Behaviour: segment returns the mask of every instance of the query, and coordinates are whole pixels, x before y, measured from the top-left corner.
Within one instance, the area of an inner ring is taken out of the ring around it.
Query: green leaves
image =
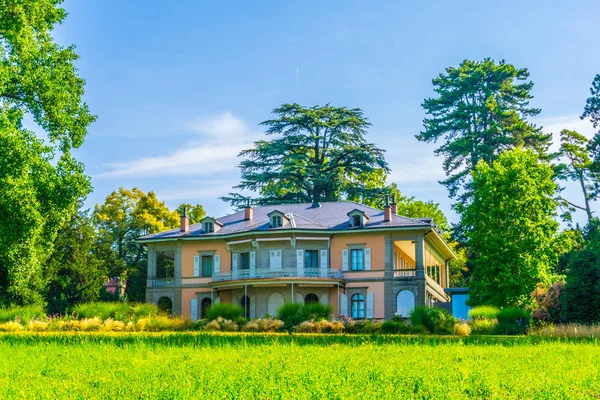
[[[592,83],[592,87],[590,89],[591,96],[587,99],[583,114],[581,115],[581,119],[590,118],[594,128],[598,128],[600,124],[600,74],[595,76],[595,77]]]
[[[490,165],[502,151],[519,146],[530,148],[543,155],[547,151],[551,137],[542,133],[540,128],[526,122],[526,118],[539,114],[539,109],[529,107],[530,93],[534,83],[525,81],[530,77],[527,69],[518,69],[502,60],[498,64],[489,58],[481,62],[465,60],[456,68],[447,68],[445,74],[441,74],[433,80],[434,89],[439,97],[426,99],[422,105],[429,117],[424,119],[424,130],[416,136],[418,140],[425,142],[442,142],[435,154],[444,156],[443,166],[448,178],[442,182],[448,189],[451,197],[456,197],[468,181],[469,175],[481,159]]]
[[[471,203],[458,203],[457,209],[461,215],[461,222],[466,242],[472,252],[473,272],[470,283],[470,299],[473,305],[485,304],[501,307],[519,305],[528,302],[531,294],[539,282],[548,283],[551,267],[556,262],[554,248],[558,225],[554,218],[556,211],[556,202],[554,198],[557,186],[553,180],[553,170],[550,165],[540,162],[538,156],[532,151],[518,148],[501,154],[491,167],[483,161],[479,162],[473,174]]]
[[[285,104],[273,111],[279,118],[265,121],[261,124],[267,128],[266,134],[275,137],[271,140],[256,141],[255,147],[241,152],[240,156],[245,158],[240,164],[242,180],[236,189],[258,191],[260,195],[259,204],[291,202],[335,201],[349,195],[358,196],[370,193],[370,189],[360,185],[362,176],[379,171],[390,172],[384,157],[384,151],[367,142],[365,136],[370,125],[360,109],[351,109],[328,106],[303,107],[297,104]],[[238,207],[245,204],[244,199],[234,194],[222,199]]]

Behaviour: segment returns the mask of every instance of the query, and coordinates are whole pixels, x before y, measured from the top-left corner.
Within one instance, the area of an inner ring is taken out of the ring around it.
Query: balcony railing
[[[249,269],[227,272],[213,273],[213,282],[217,282],[231,280],[256,279],[281,278],[285,278],[289,277],[294,278],[302,278],[306,277],[315,278],[342,278],[342,272],[337,269],[305,268],[281,268],[279,269],[263,268],[257,269]]]
[[[416,269],[397,269],[395,270],[394,271],[394,276],[395,278],[412,277],[416,277]]]
[[[154,286],[157,287],[166,287],[173,286],[174,284],[174,278],[155,278],[154,281]]]

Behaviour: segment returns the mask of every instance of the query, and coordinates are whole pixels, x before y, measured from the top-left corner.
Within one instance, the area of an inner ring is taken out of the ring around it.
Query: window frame
[[[363,218],[361,215],[357,214],[353,214],[352,216],[351,214],[352,222],[352,226],[355,227],[361,227],[363,224]]]
[[[350,271],[358,272],[366,270],[365,269],[365,261],[364,248],[352,248],[350,249],[349,250],[349,257]],[[360,252],[360,257],[353,258],[353,254],[357,253]],[[358,261],[357,262],[356,266],[353,261],[353,260],[354,260]],[[360,269],[358,268],[360,265]]]
[[[365,319],[366,305],[365,296],[361,293],[354,293],[351,297],[350,302],[350,306],[351,310],[350,314],[353,319]],[[355,303],[356,305],[356,311],[355,308]],[[362,316],[360,315],[362,312]]]
[[[319,262],[320,254],[319,256],[320,251],[318,250],[310,249],[306,250],[305,248],[304,253],[304,268],[307,269],[315,269],[313,270],[319,269]],[[310,267],[308,261],[309,259],[309,255],[313,255],[311,254],[315,254],[315,255],[314,259],[311,259]],[[316,262],[315,263],[314,266],[312,265],[312,261]]]
[[[284,226],[283,225],[283,218],[280,214],[276,214],[271,216],[271,227],[275,228]]]
[[[214,270],[214,255],[212,254],[201,254],[200,257],[200,276],[203,277],[212,277]],[[210,259],[210,274],[206,274],[205,271],[204,260],[206,259]]]
[[[317,295],[314,293],[309,293],[305,296],[304,301],[305,304],[310,304],[319,303],[320,301],[318,295]],[[309,298],[309,296],[315,296],[313,297],[317,299],[315,300],[309,300],[307,303],[307,298]]]
[[[238,264],[239,262],[238,269],[241,270],[249,270],[250,268],[250,252],[241,252],[243,253],[238,253]],[[247,260],[247,264],[246,268],[244,267],[245,261],[243,260]]]
[[[207,221],[203,223],[203,229],[205,233],[214,233],[214,222],[211,221]],[[210,230],[209,228],[210,226]]]

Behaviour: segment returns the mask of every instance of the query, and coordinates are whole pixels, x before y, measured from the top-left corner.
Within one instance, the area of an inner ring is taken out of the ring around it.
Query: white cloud
[[[239,152],[252,146],[253,142],[261,135],[255,133],[251,133],[243,123],[230,112],[201,119],[187,126],[202,133],[202,141],[189,143],[171,152],[167,155],[144,157],[128,161],[106,163],[108,170],[95,176],[95,178],[133,177],[189,176],[210,177],[221,176],[234,173],[239,162],[237,158]]]

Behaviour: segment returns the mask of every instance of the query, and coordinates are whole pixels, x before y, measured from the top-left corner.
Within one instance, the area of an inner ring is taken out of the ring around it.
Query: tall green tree
[[[484,304],[502,307],[528,303],[538,283],[550,283],[551,269],[555,262],[554,246],[558,225],[554,218],[556,211],[554,172],[550,165],[539,161],[539,157],[532,151],[518,148],[501,154],[491,167],[481,159],[472,174],[473,196],[471,202],[458,204],[457,208],[461,216],[461,223],[465,228],[466,243],[472,253],[473,272],[469,283],[471,304],[476,305]]]
[[[188,203],[184,203],[179,206],[176,210],[179,215],[182,215],[184,208],[189,219],[189,224],[194,224],[199,222],[207,215],[204,209],[201,204],[193,205]]]
[[[180,223],[178,212],[169,210],[163,202],[159,201],[153,192],[145,193],[137,188],[129,189],[119,188],[119,190],[111,193],[102,205],[96,205],[94,212],[94,220],[99,236],[97,246],[98,252],[106,266],[109,276],[120,276],[127,279],[126,294],[131,301],[144,301],[147,272],[147,254],[143,246],[134,241],[138,237],[178,227]]]
[[[107,273],[104,263],[97,257],[96,248],[97,233],[91,218],[87,212],[77,212],[60,230],[54,243],[53,252],[44,266],[44,295],[47,305],[47,310],[50,314],[66,312],[76,304],[98,300],[107,278]]]
[[[381,170],[387,173],[389,169],[384,157],[384,151],[365,139],[370,124],[360,109],[350,109],[343,107],[322,106],[304,107],[297,104],[285,104],[273,110],[276,118],[261,123],[266,129],[266,134],[274,139],[257,141],[252,149],[241,151],[240,156],[245,158],[240,165],[242,181],[235,189],[248,190],[260,193],[257,202],[261,204],[330,201],[346,198],[349,194],[366,196],[375,190],[363,186],[363,176]],[[245,204],[246,199],[238,194],[233,194],[222,199],[236,206]]]
[[[560,150],[560,155],[565,159],[565,163],[561,164],[559,170],[562,177],[566,179],[578,182],[582,191],[584,202],[583,206],[578,205],[565,199],[562,199],[571,207],[585,211],[589,222],[593,217],[590,205],[590,202],[597,199],[600,190],[598,176],[589,153],[590,144],[586,137],[574,131],[565,129],[560,132],[561,143]]]
[[[541,128],[527,122],[527,118],[539,115],[540,109],[529,107],[533,83],[528,81],[529,73],[527,69],[518,69],[502,60],[498,63],[488,58],[480,62],[465,60],[456,68],[450,67],[432,81],[438,97],[425,99],[422,105],[428,117],[424,119],[424,130],[416,136],[419,141],[428,142],[441,142],[441,146],[435,150],[436,155],[442,155],[444,159],[443,167],[447,177],[442,183],[449,191],[450,196],[454,198],[460,194],[468,197],[468,190],[464,191],[471,173],[482,159],[489,165],[504,151],[518,146],[533,149],[540,154],[546,154],[552,135],[542,133]]]
[[[591,96],[587,99],[583,114],[581,115],[581,119],[590,118],[590,119],[595,129],[600,125],[600,74],[597,74],[594,79],[591,86],[590,90]]]
[[[78,58],[73,47],[62,47],[54,42],[51,33],[55,25],[61,23],[66,15],[58,0],[18,1],[0,0],[0,150],[0,254],[0,305],[39,303],[43,302],[43,290],[42,267],[52,252],[52,245],[59,229],[67,222],[76,211],[78,201],[90,191],[89,179],[84,174],[83,166],[71,154],[72,149],[81,146],[87,133],[87,128],[95,119],[82,99],[85,83],[78,75],[73,62]],[[44,141],[23,126],[24,117],[30,117],[48,138]]]

